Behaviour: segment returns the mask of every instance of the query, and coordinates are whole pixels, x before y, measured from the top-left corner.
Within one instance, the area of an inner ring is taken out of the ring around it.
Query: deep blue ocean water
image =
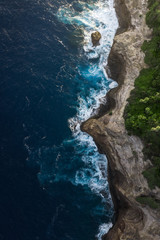
[[[1,41],[0,50],[0,107],[1,111],[0,124],[1,139],[0,176],[0,239],[7,240],[39,240],[84,240],[99,239],[111,226],[114,211],[108,187],[107,176],[107,161],[105,156],[98,153],[97,148],[91,137],[80,131],[80,123],[95,114],[100,104],[105,104],[105,96],[107,91],[115,85],[113,81],[107,78],[104,68],[107,63],[107,59],[117,26],[117,22],[112,0],[90,0],[86,1],[70,0],[22,0],[12,1],[6,0],[0,2],[1,19],[0,24],[0,37]],[[98,30],[102,35],[99,46],[93,48],[90,37],[92,32]]]

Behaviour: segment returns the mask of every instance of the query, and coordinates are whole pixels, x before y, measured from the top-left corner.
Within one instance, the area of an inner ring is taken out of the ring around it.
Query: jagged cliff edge
[[[125,128],[123,116],[124,111],[130,92],[134,87],[134,80],[138,77],[140,70],[146,67],[144,61],[144,55],[141,49],[144,40],[149,39],[151,35],[151,32],[146,25],[145,21],[145,17],[147,10],[147,4],[148,0],[115,0],[115,5],[120,27],[117,31],[108,61],[108,67],[111,77],[119,83],[118,87],[110,91],[107,96],[107,103],[106,107],[108,111],[106,114],[98,118],[91,118],[82,124],[82,130],[88,133],[92,136],[100,151],[106,155],[108,159],[108,175],[110,188],[116,212],[116,220],[112,229],[104,236],[104,240],[160,240],[160,212],[152,209],[148,206],[144,206],[138,203],[135,198],[142,195],[147,196],[153,196],[160,200],[160,189],[157,188],[151,191],[148,186],[146,179],[142,175],[143,170],[150,164],[149,160],[144,162],[143,151],[143,145],[140,139],[135,136],[129,136]]]

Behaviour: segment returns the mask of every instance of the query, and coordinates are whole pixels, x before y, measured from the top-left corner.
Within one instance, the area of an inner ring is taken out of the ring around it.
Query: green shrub
[[[158,171],[158,167],[154,167],[152,168],[151,168],[143,172],[144,177],[147,179],[148,183],[150,188],[152,189],[156,186],[160,187],[160,177]]]
[[[145,158],[150,158],[154,166],[154,167],[148,170],[143,173],[147,179],[150,187],[152,188],[156,185],[160,186],[160,0],[148,0],[149,4],[149,10],[146,17],[146,21],[149,27],[153,29],[152,39],[143,43],[142,49],[145,54],[145,61],[148,65],[148,68],[141,71],[139,77],[135,81],[135,88],[131,92],[130,98],[128,100],[129,104],[126,106],[124,114],[125,120],[125,126],[129,133],[139,136],[143,140],[144,144],[144,150]]]
[[[160,203],[155,200],[154,198],[150,197],[146,196],[148,197],[144,196],[139,196],[141,197],[137,197],[136,200],[140,203],[144,205],[148,205],[150,207],[154,209],[156,209],[160,208]]]

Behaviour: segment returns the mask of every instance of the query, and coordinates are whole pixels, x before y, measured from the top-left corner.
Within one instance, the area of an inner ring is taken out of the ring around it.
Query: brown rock
[[[99,45],[99,41],[101,38],[101,34],[97,31],[91,34],[91,35],[93,46],[95,46]]]

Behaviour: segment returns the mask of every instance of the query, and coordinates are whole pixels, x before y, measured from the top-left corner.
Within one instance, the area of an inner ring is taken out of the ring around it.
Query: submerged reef
[[[146,179],[142,174],[151,164],[150,160],[145,160],[143,152],[143,144],[139,137],[135,136],[129,135],[125,127],[124,114],[124,110],[127,104],[127,100],[130,95],[131,90],[134,89],[134,83],[139,74],[142,69],[148,67],[144,61],[144,54],[141,50],[141,46],[145,40],[150,40],[152,32],[146,24],[145,17],[147,12],[148,0],[130,0],[115,0],[115,6],[120,26],[115,37],[113,45],[109,56],[107,70],[110,76],[119,83],[118,87],[110,90],[107,96],[106,112],[103,116],[91,118],[83,123],[81,129],[91,135],[97,145],[100,152],[106,154],[108,161],[108,175],[110,187],[116,213],[116,218],[113,226],[103,238],[105,240],[160,240],[160,210],[157,205],[160,200],[160,189],[157,187],[153,189],[150,188]]]

